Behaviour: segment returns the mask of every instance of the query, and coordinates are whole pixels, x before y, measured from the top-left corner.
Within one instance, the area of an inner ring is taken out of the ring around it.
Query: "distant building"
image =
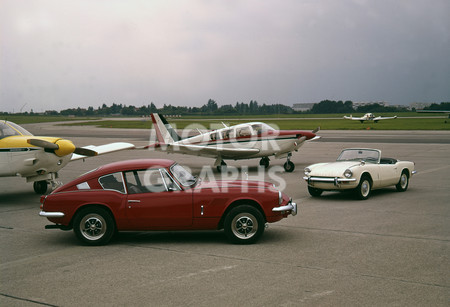
[[[389,106],[389,104],[388,102],[378,101],[376,102],[353,102],[353,108],[356,109],[357,107],[370,105],[374,104],[378,104],[385,107]]]
[[[426,107],[432,106],[431,105],[432,103],[419,102],[415,102],[410,104],[410,108],[413,109],[413,108],[417,110],[420,110],[425,108]]]
[[[312,109],[315,103],[296,103],[295,105],[294,103],[292,109],[295,111],[308,111]]]

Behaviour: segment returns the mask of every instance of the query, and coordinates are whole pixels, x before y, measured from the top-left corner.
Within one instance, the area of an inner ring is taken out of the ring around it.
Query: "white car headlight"
[[[307,175],[309,175],[311,173],[311,169],[307,167],[304,169],[304,174]]]
[[[347,178],[351,178],[353,174],[351,170],[350,169],[346,169],[344,172],[344,176]]]

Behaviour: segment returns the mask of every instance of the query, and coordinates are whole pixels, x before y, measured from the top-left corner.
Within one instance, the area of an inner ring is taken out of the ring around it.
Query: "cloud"
[[[140,105],[149,103],[200,106],[212,98],[222,105],[254,99],[261,103],[281,103],[289,105],[294,103],[319,101],[323,99],[348,99],[356,101],[387,101],[393,104],[417,101],[443,101],[449,99],[450,67],[450,23],[446,15],[450,8],[448,1],[438,0],[431,5],[425,1],[346,1],[330,0],[308,1],[201,1],[112,1],[95,0],[87,1],[56,1],[44,0],[26,1],[0,0],[3,8],[0,13],[0,96],[3,111],[12,111],[25,103],[36,111],[117,103]]]

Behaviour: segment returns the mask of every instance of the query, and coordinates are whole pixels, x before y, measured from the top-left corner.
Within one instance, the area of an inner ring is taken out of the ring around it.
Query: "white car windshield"
[[[366,149],[346,149],[341,152],[341,153],[338,158],[337,161],[363,161],[371,163],[378,163],[378,162],[380,158],[380,152],[376,150]]]
[[[171,166],[171,171],[174,177],[184,186],[190,186],[194,185],[197,181],[197,177],[193,176],[191,173],[181,166],[177,164],[175,164]]]

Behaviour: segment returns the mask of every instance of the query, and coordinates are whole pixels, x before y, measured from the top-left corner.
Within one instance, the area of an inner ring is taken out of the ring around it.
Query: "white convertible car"
[[[320,196],[323,191],[353,190],[358,198],[363,200],[368,198],[372,190],[395,185],[398,191],[402,192],[407,190],[411,176],[416,173],[415,166],[413,162],[381,157],[381,151],[376,149],[364,149],[355,148],[351,149],[344,149],[339,156],[336,162],[326,163],[318,163],[306,167],[304,171],[305,175],[303,179],[307,181],[309,193],[313,196]]]

